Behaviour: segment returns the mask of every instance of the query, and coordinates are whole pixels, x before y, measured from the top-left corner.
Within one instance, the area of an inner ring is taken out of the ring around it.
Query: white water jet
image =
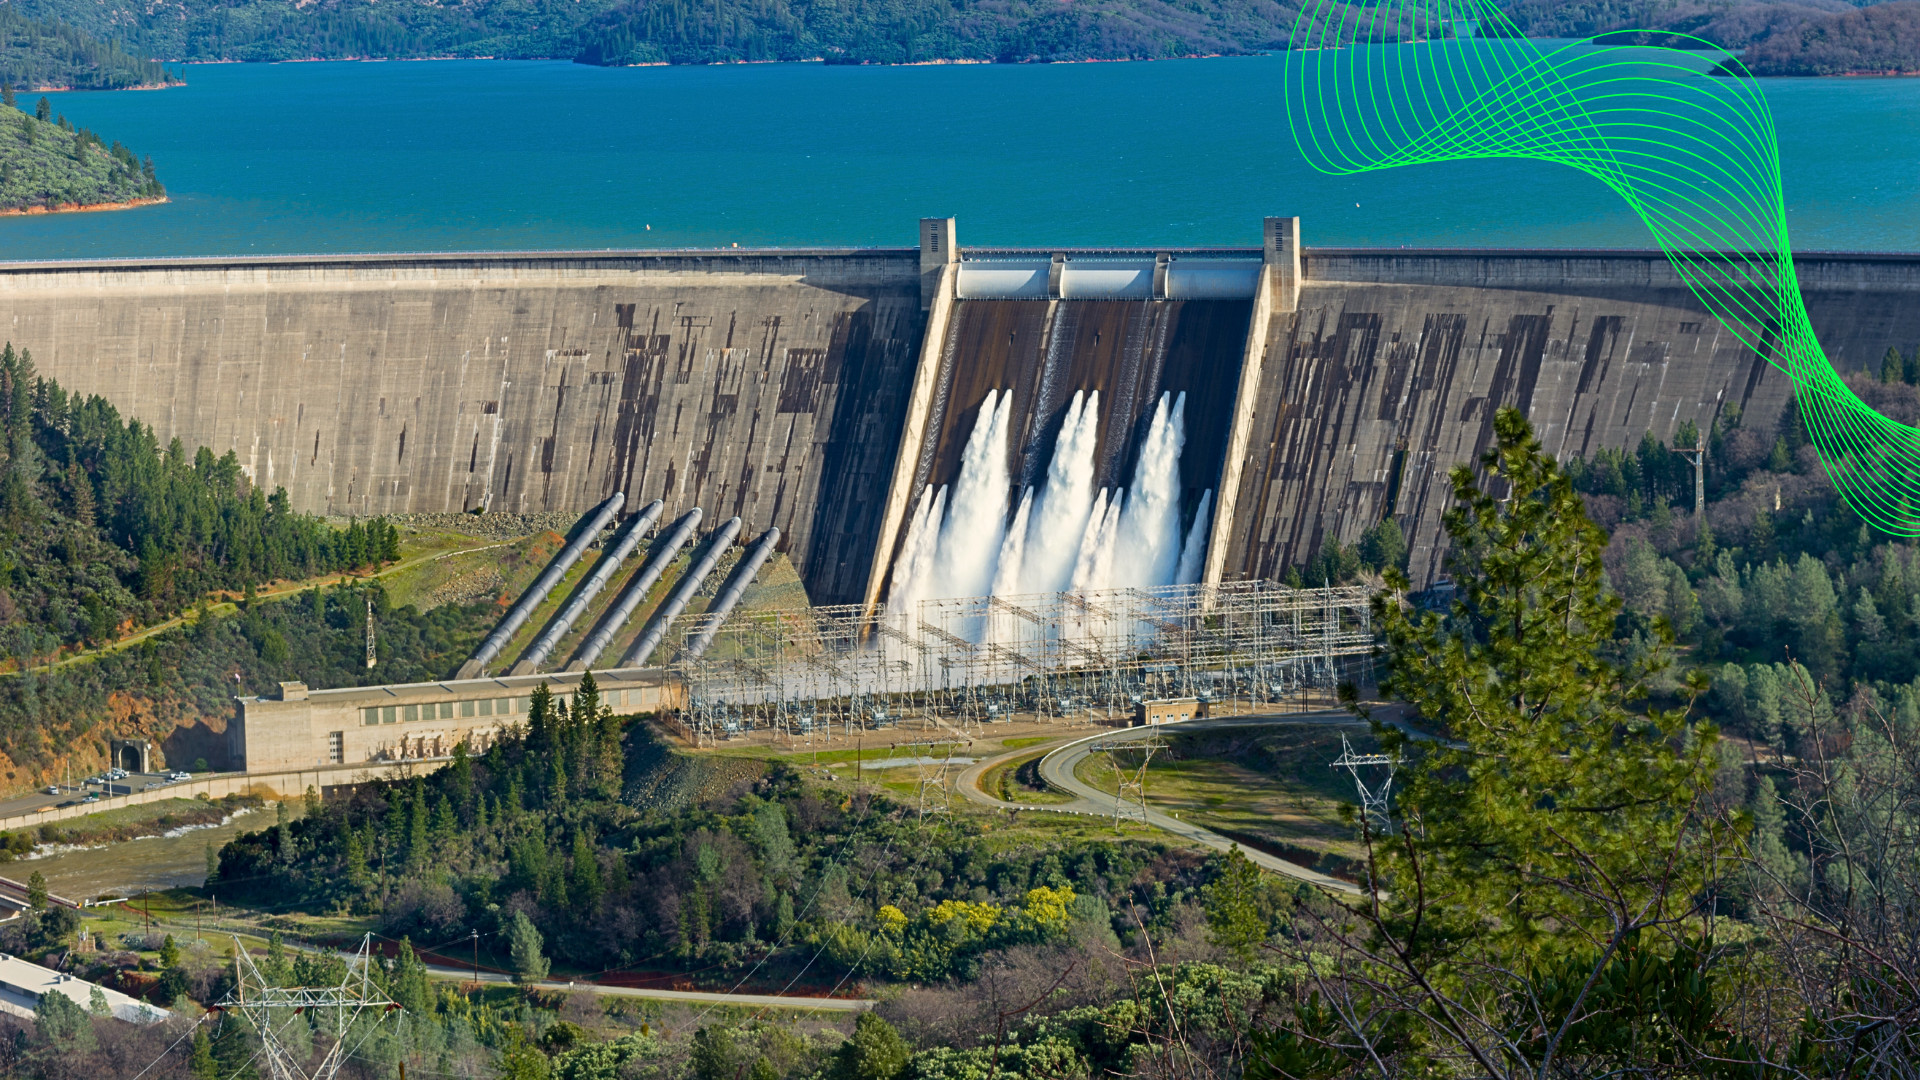
[[[1027,547],[1029,539],[1029,520],[1034,498],[1034,489],[1028,487],[1024,492],[1012,523],[1008,529],[1000,551],[991,593],[996,596],[1016,595],[1023,591],[1021,583],[1021,572],[1027,558]]]
[[[1209,488],[1202,495],[1182,550],[1175,584],[1194,584],[1200,581],[1204,568],[1203,564],[1208,544],[1213,491]]]
[[[895,564],[887,607],[889,615],[897,616],[914,612],[919,601],[927,598],[933,584],[938,528],[944,509],[947,489],[943,486],[936,496],[930,484],[922,493],[911,521],[905,542]]]
[[[1070,583],[1077,555],[1094,508],[1095,462],[1099,430],[1099,394],[1097,390],[1083,393],[1076,391],[1070,403],[1049,464],[1045,486],[1031,524],[1019,576],[1020,592],[1043,593],[1064,591]]]
[[[1112,587],[1112,578],[1114,547],[1125,502],[1125,490],[1116,488],[1110,500],[1106,489],[1102,489],[1094,503],[1069,583],[1069,590],[1078,593],[1102,590]]]
[[[937,597],[960,597],[987,595],[991,589],[1006,525],[1009,488],[1007,434],[1012,392],[988,391],[963,454],[961,471],[939,534],[938,551],[940,582]]]
[[[1184,443],[1184,392],[1174,399],[1170,409],[1167,394],[1162,393],[1138,457],[1114,552],[1111,587],[1151,587],[1174,583],[1181,554],[1179,498],[1180,486],[1180,458]]]

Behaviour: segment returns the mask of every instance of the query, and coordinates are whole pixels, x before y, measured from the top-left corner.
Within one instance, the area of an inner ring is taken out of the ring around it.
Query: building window
[[[329,733],[328,744],[329,762],[333,764],[340,764],[344,762],[344,732],[337,731]]]
[[[404,721],[409,722],[413,722],[420,719],[419,712],[419,707],[415,705],[409,705],[404,707]]]
[[[438,717],[441,719],[452,719],[454,716],[454,707],[452,702],[441,702],[438,707]]]
[[[460,716],[465,717],[471,717],[475,715],[475,702],[470,700],[460,702]]]
[[[379,724],[380,720],[380,711],[378,707],[370,707],[362,710],[363,714],[363,724],[366,726],[373,726]]]
[[[381,719],[383,724],[392,724],[396,722],[397,718],[397,708],[394,706],[387,706],[381,708]]]

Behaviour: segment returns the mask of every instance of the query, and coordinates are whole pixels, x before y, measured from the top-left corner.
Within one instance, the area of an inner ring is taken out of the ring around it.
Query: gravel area
[[[455,531],[486,540],[509,540],[549,530],[565,535],[584,515],[576,513],[505,514],[495,513],[480,515],[451,513],[389,514],[388,520],[402,529]],[[616,521],[603,532],[603,538],[611,533]],[[337,522],[343,524],[348,520],[340,517]]]

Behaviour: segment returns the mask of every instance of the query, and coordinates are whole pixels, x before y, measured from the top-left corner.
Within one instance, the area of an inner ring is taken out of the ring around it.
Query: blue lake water
[[[1294,151],[1280,106],[1280,56],[1143,63],[846,68],[807,64],[600,69],[559,62],[465,61],[192,66],[180,90],[50,95],[59,113],[154,158],[173,203],[128,211],[0,219],[0,259],[364,251],[796,245],[913,245],[918,216],[958,215],[963,244],[1256,244],[1263,214],[1300,214],[1308,245],[1650,246],[1640,223],[1599,184],[1560,167],[1521,162],[1455,163],[1353,177],[1319,176]],[[1797,249],[1920,249],[1920,79],[1766,80],[1780,133],[1790,226]]]

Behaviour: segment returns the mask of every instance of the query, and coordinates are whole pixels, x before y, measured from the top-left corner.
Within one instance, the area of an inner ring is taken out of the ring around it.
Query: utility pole
[[[471,931],[471,938],[473,954],[473,973],[474,981],[477,988],[479,981],[477,959],[477,951],[478,933],[476,928]]]
[[[366,668],[371,669],[376,666],[375,636],[373,608],[370,590],[366,596]]]
[[[1685,457],[1692,463],[1694,474],[1694,515],[1697,520],[1704,517],[1704,464],[1705,446],[1697,446],[1692,448],[1675,447],[1673,451]]]

